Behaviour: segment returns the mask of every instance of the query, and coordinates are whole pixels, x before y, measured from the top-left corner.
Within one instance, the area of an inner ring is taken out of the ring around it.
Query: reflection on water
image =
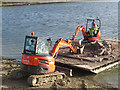
[[[86,19],[89,18],[94,18],[98,15],[102,22],[101,31],[101,36],[102,38],[106,37],[111,38],[117,38],[118,36],[118,3],[116,2],[80,2],[78,3],[65,3],[51,4],[33,5],[25,6],[7,7],[3,7],[2,10],[2,47],[3,53],[2,51],[3,56],[13,58],[21,58],[21,54],[23,50],[24,40],[24,39],[26,35],[30,35],[30,32],[33,31],[35,32],[35,35],[42,37],[51,37],[54,43],[59,37],[61,37],[65,39],[72,38],[73,33],[74,35],[75,30],[78,25],[85,25],[86,23]],[[112,69],[112,70],[105,72],[99,74],[93,77],[93,79],[104,84],[117,85],[116,83],[117,79],[117,69]],[[81,31],[76,38],[82,39],[83,37]]]
[[[118,71],[120,68],[120,67],[116,66],[116,67],[110,69],[100,73],[98,75],[94,75],[88,76],[88,78],[92,78],[92,80],[101,84],[112,87],[117,88],[118,88],[118,81],[119,83],[118,78],[118,74],[119,76],[118,72],[120,71]]]

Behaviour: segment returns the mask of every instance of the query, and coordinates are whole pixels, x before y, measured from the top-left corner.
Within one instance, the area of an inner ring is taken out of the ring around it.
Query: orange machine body
[[[69,47],[75,54],[76,50],[73,46],[72,47],[71,41],[72,40],[68,39],[65,41],[64,42],[62,38],[59,38],[59,39],[55,44],[53,48],[50,53],[55,59],[60,49],[60,48],[64,47],[62,46]]]
[[[22,54],[22,64],[26,65],[35,66],[33,67],[38,67],[36,70],[36,73],[40,73],[38,72],[42,73],[46,73],[44,72],[48,73],[56,71],[55,70],[55,59],[50,56],[34,56],[30,55]],[[41,71],[38,69],[41,69],[45,71]],[[34,73],[35,71],[35,70],[33,71]]]
[[[84,39],[84,40],[93,41],[99,40],[100,38],[101,33],[100,32],[101,23],[100,19],[96,18],[98,19],[87,19],[86,29],[86,31],[84,26],[78,26],[76,31],[72,38],[72,40],[75,40],[76,37],[79,32],[79,31],[83,31],[82,32]],[[97,31],[97,35],[93,36],[89,36],[89,34],[87,30],[88,29],[87,26],[88,28],[87,24],[88,26],[88,21],[93,21],[91,20],[95,20],[99,21],[99,27]]]
[[[100,36],[101,34],[99,29],[98,32],[96,36],[97,37],[88,37],[88,40],[91,41],[95,41],[100,39]]]
[[[63,46],[68,47],[72,50],[74,51],[72,52],[76,52],[75,48],[73,46],[72,48],[71,40],[68,39],[65,41],[64,42],[62,38],[59,38],[59,39],[55,44],[53,48],[49,54],[49,50],[47,49],[49,44],[46,44],[48,40],[49,43],[49,40],[47,39],[41,39],[37,37],[31,36],[26,36],[24,48],[24,51],[23,52],[21,61],[23,70],[24,70],[28,72],[34,74],[39,74],[50,73],[55,71],[55,58],[56,58],[59,51]]]

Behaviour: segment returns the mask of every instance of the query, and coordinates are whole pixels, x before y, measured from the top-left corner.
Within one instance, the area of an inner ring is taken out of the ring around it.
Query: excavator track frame
[[[43,86],[50,84],[52,84],[56,81],[60,79],[61,80],[65,78],[67,76],[63,73],[59,72],[53,72],[55,73],[51,73],[42,75],[32,75],[28,77],[27,82],[29,85],[34,87]]]

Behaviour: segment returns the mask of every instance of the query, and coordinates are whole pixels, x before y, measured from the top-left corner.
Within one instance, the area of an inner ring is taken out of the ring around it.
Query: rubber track
[[[43,75],[33,75],[29,76],[27,81],[30,86],[34,86],[34,87],[48,85],[53,83],[57,80],[59,79],[63,79],[67,76],[63,73],[59,72],[54,72],[56,73],[52,73]],[[34,80],[37,80],[36,83],[33,83]]]

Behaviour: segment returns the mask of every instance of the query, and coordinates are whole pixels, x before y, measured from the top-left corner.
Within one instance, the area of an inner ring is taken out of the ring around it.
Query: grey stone
[[[96,58],[99,56],[95,55],[93,56]]]
[[[103,43],[104,45],[108,45],[108,41],[105,41],[104,39]]]
[[[96,41],[92,42],[90,43],[92,44],[96,44]]]
[[[99,61],[102,62],[103,60],[103,58],[100,58]]]
[[[104,47],[104,45],[102,43],[98,42],[97,43],[102,47]]]
[[[103,55],[105,51],[105,49],[101,49],[101,53],[100,51],[99,55]]]
[[[111,48],[113,46],[109,44],[108,47],[109,48]]]
[[[110,48],[106,49],[106,50],[104,54],[106,55],[110,55],[112,51],[111,48]]]

